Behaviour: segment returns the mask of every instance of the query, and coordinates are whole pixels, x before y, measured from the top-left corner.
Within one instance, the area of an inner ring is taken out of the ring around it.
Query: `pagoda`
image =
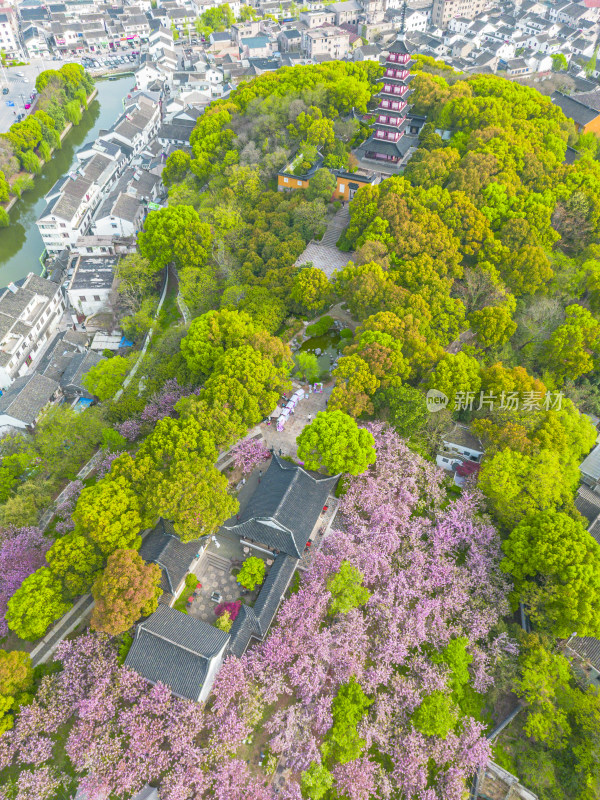
[[[373,115],[372,133],[364,146],[365,158],[396,165],[403,159],[411,144],[402,141],[408,123],[407,114],[409,110],[408,99],[412,91],[408,86],[415,75],[410,75],[411,55],[403,41],[396,41],[391,45],[386,62],[384,76],[378,80],[384,85],[378,93],[379,105]]]

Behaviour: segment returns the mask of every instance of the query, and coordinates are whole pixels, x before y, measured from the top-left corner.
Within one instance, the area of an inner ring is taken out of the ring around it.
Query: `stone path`
[[[311,241],[297,260],[296,267],[311,262],[313,266],[322,270],[330,277],[335,270],[344,268],[353,256],[353,252],[345,253],[337,249],[336,244],[349,222],[349,209],[347,205],[338,211],[330,222],[321,242]]]
[[[320,518],[317,523],[318,528],[311,536],[311,546],[303,555],[298,564],[298,569],[305,570],[309,568],[315,555],[319,550],[324,540],[330,531],[338,510],[339,500],[332,495],[327,498],[325,505],[329,508]]]
[[[201,562],[198,573],[198,580],[202,584],[187,612],[192,616],[197,617],[209,623],[214,623],[216,619],[214,611],[217,604],[210,599],[213,592],[218,591],[222,596],[222,602],[231,602],[238,599],[244,591],[235,578],[231,573],[231,562],[211,552],[207,551]],[[245,596],[247,600],[251,600],[254,594],[250,593]]]
[[[80,624],[84,618],[86,618],[93,608],[94,602],[93,598],[90,593],[81,597],[75,604],[72,609],[68,612],[48,631],[46,635],[36,646],[30,653],[32,661],[34,667],[50,660],[60,642]]]

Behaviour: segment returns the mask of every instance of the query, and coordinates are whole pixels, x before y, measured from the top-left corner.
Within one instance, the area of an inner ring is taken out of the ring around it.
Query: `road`
[[[9,86],[9,95],[0,95],[1,100],[0,111],[0,132],[6,132],[16,119],[16,115],[25,111],[24,107],[25,103],[29,103],[31,93],[35,91],[35,82],[39,73],[45,69],[49,69],[54,62],[47,60],[38,59],[25,66],[5,68],[0,71],[0,83],[2,87]],[[8,100],[14,102],[14,107],[7,107]],[[17,72],[23,73],[24,77],[17,76]]]
[[[40,72],[51,69],[57,70],[67,63],[80,63],[91,54],[82,54],[81,56],[56,59],[50,58],[31,58],[29,64],[23,66],[7,68],[0,68],[0,88],[8,87],[10,92],[6,95],[0,95],[0,133],[6,132],[15,121],[18,114],[23,112],[27,113],[24,105],[30,102],[30,96],[35,90],[36,79]],[[110,59],[120,56],[126,57],[132,52],[131,48],[124,48],[118,53],[107,53],[96,56],[102,65],[101,74],[117,73],[126,69],[137,70],[139,60],[127,61],[114,67],[105,63]],[[99,70],[90,69],[90,74],[94,76],[99,74]],[[14,106],[8,106],[7,102],[14,102]],[[18,76],[18,72],[24,73],[24,77]]]

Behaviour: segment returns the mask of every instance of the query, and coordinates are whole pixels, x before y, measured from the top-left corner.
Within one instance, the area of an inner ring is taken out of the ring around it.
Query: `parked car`
[[[24,106],[25,109],[28,110],[31,108],[31,103],[26,103]]]
[[[8,87],[4,87],[2,90],[2,94],[5,95],[9,93],[9,89]]]

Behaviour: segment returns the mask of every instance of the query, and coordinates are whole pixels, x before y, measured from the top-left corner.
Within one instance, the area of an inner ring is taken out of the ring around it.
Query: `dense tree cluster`
[[[273,800],[273,789],[253,775],[237,750],[258,724],[272,752],[285,758],[294,769],[284,797],[299,798],[300,785],[308,798],[343,797],[355,800],[378,795],[390,785],[407,795],[457,800],[464,795],[466,783],[490,753],[480,718],[483,696],[513,645],[498,625],[505,609],[506,580],[499,568],[500,552],[498,534],[478,517],[476,499],[468,496],[445,508],[445,492],[438,471],[414,454],[389,430],[376,425],[372,430],[377,450],[376,466],[351,482],[343,504],[347,530],[332,533],[302,578],[298,590],[284,602],[269,638],[240,659],[229,657],[216,679],[213,702],[206,706],[177,699],[161,686],[152,686],[117,663],[115,645],[102,635],[89,635],[61,643],[57,654],[63,670],[44,678],[35,700],[21,709],[14,726],[0,740],[0,769],[4,785],[61,786],[69,794],[75,779],[89,795],[101,790],[127,798],[151,780],[166,800],[199,800],[203,798]]]
[[[61,147],[60,136],[68,122],[75,124],[81,122],[82,108],[87,108],[87,99],[93,88],[93,81],[79,64],[71,63],[62,66],[60,70],[47,70],[40,73],[36,79],[37,103],[37,111],[11,126],[8,132],[0,134],[0,202],[7,200],[10,193],[20,196],[21,192],[31,185],[22,179],[10,180],[18,172],[39,173],[43,162],[49,160],[52,150]]]
[[[174,379],[165,383],[163,390],[153,396],[142,411],[132,439],[145,427],[155,423],[134,453],[124,452],[111,458],[106,472],[91,486],[80,488],[72,509],[60,512],[72,519],[67,533],[52,544],[43,563],[43,553],[32,552],[18,566],[7,572],[5,597],[7,626],[23,639],[37,639],[51,623],[69,609],[74,598],[92,586],[97,599],[94,626],[112,633],[123,632],[157,599],[149,577],[135,552],[141,543],[140,533],[161,517],[171,520],[184,542],[211,533],[237,510],[237,501],[228,491],[228,479],[215,466],[219,450],[230,446],[274,408],[281,393],[289,387],[287,376],[292,363],[288,346],[255,325],[248,314],[224,309],[210,312],[194,320],[181,344],[181,355],[194,384],[204,383],[204,389],[186,393]],[[7,553],[14,553],[21,538],[7,538]],[[94,387],[107,384],[103,373],[92,376]],[[117,605],[118,594],[129,597],[124,608]],[[31,547],[29,536],[21,547]]]
[[[371,62],[351,63],[333,62],[317,66],[286,68],[259,77],[238,87],[226,100],[214,102],[198,120],[190,139],[192,154],[176,151],[168,157],[163,176],[169,186],[170,208],[149,215],[144,233],[140,238],[140,251],[149,261],[152,272],[172,259],[178,267],[181,289],[190,308],[200,313],[218,304],[247,311],[256,322],[274,332],[290,312],[311,311],[326,304],[330,293],[329,283],[292,288],[294,263],[310,239],[322,235],[327,219],[326,201],[330,199],[335,179],[326,168],[314,180],[308,193],[279,194],[271,190],[277,173],[296,153],[298,163],[309,165],[317,159],[317,150],[325,159],[325,167],[351,169],[350,147],[365,133],[349,114],[353,109],[365,112],[380,68]]]

